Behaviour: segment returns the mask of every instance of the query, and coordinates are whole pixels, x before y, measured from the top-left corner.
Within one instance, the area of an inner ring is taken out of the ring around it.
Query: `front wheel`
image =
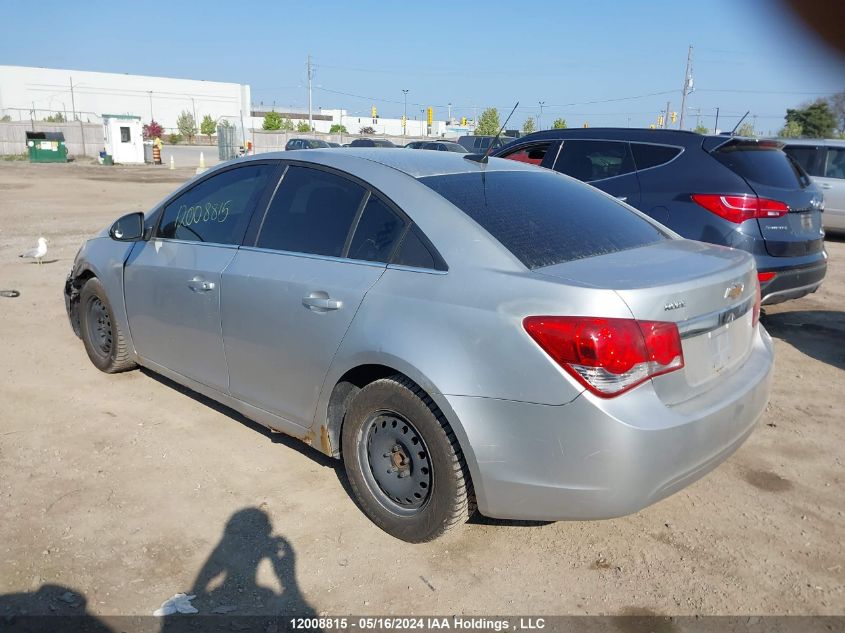
[[[450,426],[429,396],[417,385],[403,376],[394,376],[376,381],[366,386],[355,396],[346,415],[342,432],[342,451],[346,472],[352,489],[363,511],[374,523],[393,536],[414,543],[433,540],[458,524],[467,521],[475,506],[471,482],[460,447]]]
[[[81,332],[86,351],[92,363],[103,372],[115,373],[132,369],[137,365],[132,361],[128,344],[124,335],[114,318],[114,314],[104,288],[97,278],[91,278],[83,286],[80,293],[79,308]]]

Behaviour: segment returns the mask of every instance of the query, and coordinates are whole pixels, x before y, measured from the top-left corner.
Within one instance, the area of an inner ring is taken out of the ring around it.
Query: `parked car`
[[[592,185],[633,206],[684,237],[745,250],[755,256],[765,305],[805,296],[819,288],[826,273],[827,263],[821,219],[822,194],[792,159],[782,151],[781,142],[724,135],[703,136],[692,132],[622,128],[582,128],[536,132],[494,152],[496,156],[550,168]]]
[[[420,140],[415,140],[417,141],[412,141],[404,145],[404,148],[409,149],[420,149],[423,145],[430,141]]]
[[[397,146],[387,139],[375,138],[359,138],[354,140],[350,144],[351,147],[365,147],[394,148]]]
[[[431,141],[423,144],[421,148],[425,150],[446,151],[458,153],[467,153],[467,150],[461,145],[455,142],[443,141]]]
[[[337,148],[342,147],[341,143],[333,142],[328,141],[327,143],[329,147]]]
[[[286,151],[302,149],[317,149],[330,147],[328,142],[318,139],[296,138],[288,140],[285,146]]]
[[[351,149],[263,154],[220,165],[186,183],[149,212],[125,215],[80,248],[65,286],[67,313],[93,364],[107,374],[144,366],[274,429],[296,437],[344,463],[353,493],[367,517],[395,537],[416,543],[436,537],[478,511],[504,519],[598,519],[630,514],[690,484],[724,460],[745,440],[767,403],[773,356],[771,339],[759,323],[760,296],[754,260],[748,253],[681,239],[658,223],[596,189],[552,171],[496,158],[484,164],[450,152]]]
[[[830,232],[845,232],[845,141],[828,139],[783,139],[784,151],[796,161],[822,190],[824,197],[824,211],[822,215],[823,227]]]
[[[486,153],[492,142],[494,150],[504,146],[515,139],[505,136],[497,138],[493,136],[473,135],[466,135],[458,138],[457,143],[461,145],[470,153]]]

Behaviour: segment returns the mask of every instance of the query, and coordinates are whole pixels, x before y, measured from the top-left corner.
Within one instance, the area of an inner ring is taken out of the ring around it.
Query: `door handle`
[[[302,301],[303,305],[309,308],[313,308],[319,311],[339,310],[343,305],[341,300],[329,298],[326,292],[315,292],[303,298]]]
[[[197,292],[207,292],[213,290],[215,287],[215,283],[203,279],[199,277],[195,277],[189,281],[187,285],[192,291]]]

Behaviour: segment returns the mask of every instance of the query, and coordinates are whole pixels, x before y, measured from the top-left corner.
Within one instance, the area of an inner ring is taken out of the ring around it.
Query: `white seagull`
[[[37,260],[40,265],[47,252],[47,240],[43,237],[39,237],[37,247],[30,249],[19,255],[22,258],[33,258]]]

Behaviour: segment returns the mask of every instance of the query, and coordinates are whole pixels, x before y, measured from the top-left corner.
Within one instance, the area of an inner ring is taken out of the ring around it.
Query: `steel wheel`
[[[113,343],[111,318],[108,310],[99,297],[93,295],[87,304],[88,317],[86,321],[88,330],[89,340],[94,346],[97,352],[107,358],[111,353]]]
[[[422,437],[412,423],[397,413],[390,411],[379,411],[370,416],[363,426],[361,439],[358,444],[359,458],[366,484],[377,501],[391,512],[403,516],[412,516],[422,511],[432,494],[432,466],[428,450]]]

